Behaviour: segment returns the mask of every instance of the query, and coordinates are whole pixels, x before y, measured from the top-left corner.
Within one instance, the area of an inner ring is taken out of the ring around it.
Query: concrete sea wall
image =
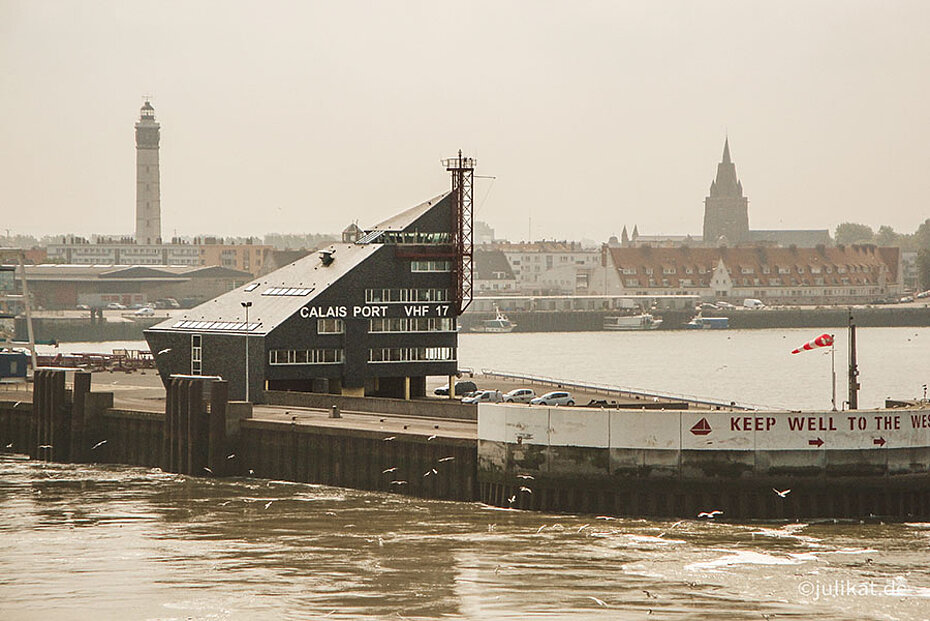
[[[904,519],[930,516],[930,410],[890,410],[804,413],[784,412],[609,411],[572,408],[531,408],[482,404],[479,408],[478,472],[480,500],[489,504],[552,511],[578,511],[619,515],[694,516],[703,511],[722,510],[728,518],[865,518],[876,516]],[[792,490],[782,498],[777,491]]]

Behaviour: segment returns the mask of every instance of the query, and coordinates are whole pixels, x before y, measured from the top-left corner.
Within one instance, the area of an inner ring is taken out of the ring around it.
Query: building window
[[[260,294],[263,296],[297,296],[295,297],[305,296],[312,292],[315,288],[298,288],[277,287],[273,288],[268,288]]]
[[[413,260],[411,263],[411,272],[417,273],[420,272],[450,272],[452,264],[450,260]]]
[[[342,319],[326,318],[324,319],[318,319],[317,324],[317,330],[318,334],[343,334],[345,331],[344,322]]]
[[[455,330],[453,318],[378,318],[380,319],[369,319],[369,333],[408,332],[452,332]]]
[[[311,350],[269,350],[269,364],[274,366],[293,365],[326,364],[339,364],[343,362],[343,349],[313,349]]]
[[[377,348],[369,350],[369,362],[377,363],[400,362],[420,362],[443,361],[455,361],[455,347],[421,347],[419,348]]]
[[[193,334],[191,337],[191,375],[202,375],[202,336],[199,334]]]
[[[366,303],[398,303],[421,302],[448,302],[450,298],[449,290],[445,289],[366,289]]]

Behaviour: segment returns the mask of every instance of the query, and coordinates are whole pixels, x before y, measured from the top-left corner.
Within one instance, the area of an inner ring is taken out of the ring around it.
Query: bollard
[[[335,404],[331,406],[331,410],[330,417],[336,419],[341,418],[341,414],[340,411],[339,406]]]

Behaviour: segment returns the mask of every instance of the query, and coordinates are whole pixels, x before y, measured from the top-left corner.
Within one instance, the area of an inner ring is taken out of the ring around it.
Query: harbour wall
[[[166,401],[166,412],[136,411],[113,407],[113,393],[90,391],[90,373],[77,372],[73,390],[66,390],[63,370],[39,369],[32,402],[0,401],[0,449],[26,454],[35,459],[71,463],[113,463],[160,468],[165,471],[200,476],[246,476],[383,491],[426,498],[473,501],[477,495],[475,439],[437,436],[428,437],[413,433],[396,433],[386,442],[384,432],[251,418],[251,404],[226,401],[224,382],[206,378],[171,380]]]
[[[335,406],[340,410],[420,417],[437,417],[476,421],[477,417],[477,404],[464,404],[457,400],[449,400],[411,401],[399,399],[345,396],[322,393],[312,393],[292,391],[264,391],[266,405],[273,405],[330,409]]]
[[[213,378],[172,377],[163,412],[114,408],[113,393],[91,391],[90,374],[77,372],[72,390],[66,388],[62,370],[39,369],[32,402],[0,401],[0,447],[42,460],[72,463],[121,463],[198,476],[245,476],[331,485],[458,501],[481,501],[491,505],[529,510],[649,517],[696,517],[701,511],[722,510],[724,519],[930,519],[930,407],[836,412],[770,412],[638,410],[533,407],[496,404],[478,405],[477,438],[401,432],[389,435],[375,426],[252,418],[252,405],[228,400],[226,382]]]
[[[548,511],[566,511],[637,516],[694,517],[700,513],[718,509],[729,519],[869,518],[911,519],[930,517],[930,409],[877,410],[846,412],[731,412],[586,410],[577,408],[525,408],[494,404],[480,404],[478,428],[478,473],[480,501],[497,506]],[[776,491],[791,490],[781,498]]]

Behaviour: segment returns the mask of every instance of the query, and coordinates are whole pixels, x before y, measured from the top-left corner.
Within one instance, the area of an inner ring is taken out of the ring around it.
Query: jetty
[[[930,404],[902,403],[900,408],[838,412],[753,411],[703,404],[630,407],[635,395],[607,407],[547,407],[507,404],[464,405],[455,400],[432,398],[411,401],[269,391],[262,406],[228,399],[228,382],[209,376],[173,376],[166,391],[157,375],[38,369],[33,385],[5,386],[0,392],[0,447],[41,460],[75,463],[121,463],[204,477],[253,477],[332,485],[436,499],[480,502],[511,509],[653,517],[693,517],[712,510],[723,511],[722,519],[872,519],[905,520],[930,518]]]

